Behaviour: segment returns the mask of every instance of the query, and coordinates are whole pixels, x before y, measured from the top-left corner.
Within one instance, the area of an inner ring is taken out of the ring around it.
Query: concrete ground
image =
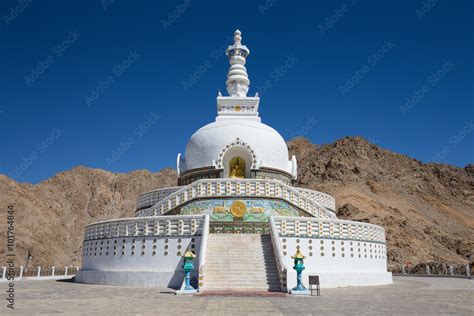
[[[59,281],[33,281],[15,282],[15,315],[30,315],[66,313],[70,315],[94,314],[115,315],[131,314],[138,315],[168,315],[172,314],[205,315],[474,315],[474,280],[463,279],[411,277],[394,277],[393,285],[370,287],[354,287],[323,290],[321,297],[284,297],[176,296],[168,289],[121,287],[79,284]],[[7,283],[0,283],[0,314],[8,314],[6,295]]]

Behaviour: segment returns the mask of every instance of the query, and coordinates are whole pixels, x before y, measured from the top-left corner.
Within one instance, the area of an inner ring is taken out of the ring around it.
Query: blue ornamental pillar
[[[188,249],[184,254],[183,257],[183,263],[182,267],[185,273],[183,283],[180,290],[177,291],[176,294],[193,294],[197,293],[197,290],[192,287],[190,283],[191,272],[192,270],[193,272],[194,268],[193,260],[196,256],[192,251]]]
[[[309,295],[310,293],[308,289],[304,287],[302,280],[302,272],[305,268],[304,266],[304,262],[305,256],[303,256],[298,247],[296,254],[290,258],[294,259],[294,264],[293,268],[297,273],[297,286],[295,287],[291,290],[291,294],[298,295]]]

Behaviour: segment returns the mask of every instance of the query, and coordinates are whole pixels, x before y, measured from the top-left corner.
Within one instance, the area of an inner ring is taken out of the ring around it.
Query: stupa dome
[[[219,160],[225,159],[226,149],[231,149],[237,146],[240,151],[245,152],[244,157],[249,159],[253,168],[266,167],[276,169],[291,174],[291,163],[288,159],[288,151],[286,143],[280,134],[274,129],[269,126],[257,121],[238,119],[227,119],[211,123],[201,128],[193,134],[187,145],[181,172],[189,170],[212,166],[217,166],[220,162]]]

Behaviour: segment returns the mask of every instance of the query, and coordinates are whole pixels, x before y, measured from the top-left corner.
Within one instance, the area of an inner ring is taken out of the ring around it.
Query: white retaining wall
[[[202,232],[208,230],[208,215],[200,215],[198,216],[175,216],[135,218],[101,222],[87,226],[83,248],[82,267],[75,277],[76,282],[84,283],[122,285],[159,286],[177,288],[181,286],[184,274],[182,268],[184,252],[189,248],[196,254],[194,278],[196,277],[199,266]]]
[[[195,252],[197,256],[200,248],[201,236],[159,236],[157,237],[137,237],[115,238],[83,242],[83,257],[82,270],[124,271],[170,271],[181,270],[182,256],[188,247]],[[200,258],[196,257],[196,264]]]
[[[384,232],[382,228],[374,225],[364,223],[336,220],[311,219],[299,217],[271,217],[271,227],[273,236],[278,236],[275,252],[284,266],[280,272],[286,275],[286,284],[288,290],[296,286],[296,272],[293,268],[294,262],[291,257],[297,252],[297,246],[306,258],[304,262],[303,281],[307,287],[309,275],[319,275],[322,288],[330,288],[346,286],[359,286],[392,284],[392,274],[387,271],[387,257]]]

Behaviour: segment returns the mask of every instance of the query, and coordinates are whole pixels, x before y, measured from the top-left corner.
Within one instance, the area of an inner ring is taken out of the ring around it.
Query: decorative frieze
[[[224,195],[230,197],[238,196],[243,198],[248,197],[263,197],[281,199],[286,201],[312,215],[319,218],[335,218],[334,214],[326,209],[318,200],[314,200],[306,194],[302,193],[296,188],[287,185],[279,181],[275,180],[241,179],[205,179],[194,182],[187,186],[181,188],[165,198],[159,201],[150,208],[141,210],[137,212],[137,216],[155,216],[167,214],[175,208],[194,199],[201,198],[211,198],[220,197]]]

